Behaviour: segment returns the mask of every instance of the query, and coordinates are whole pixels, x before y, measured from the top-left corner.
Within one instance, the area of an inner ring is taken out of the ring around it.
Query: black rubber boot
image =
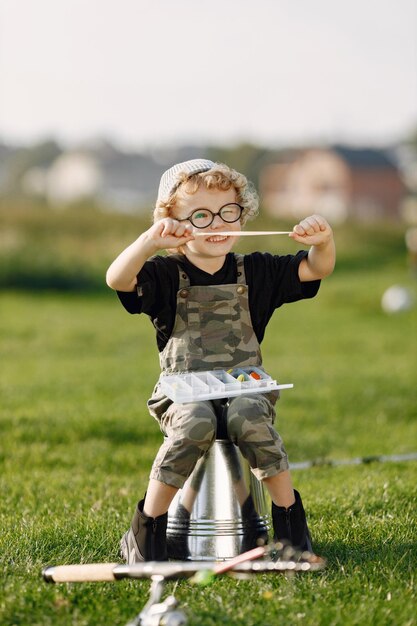
[[[171,531],[167,536],[167,551],[169,559],[173,559],[186,560],[190,558],[191,554],[188,545],[188,535],[190,523],[190,512],[181,504],[179,504],[176,510],[176,522],[179,527],[178,534],[171,534]]]
[[[304,508],[302,502],[301,497],[298,491],[294,490],[295,499],[295,503],[288,508],[277,506],[272,502],[272,516],[274,532],[274,541],[289,542],[295,548],[305,551],[312,552],[311,538],[307,524]]]
[[[240,552],[243,553],[256,547],[268,544],[268,532],[266,524],[259,516],[255,508],[253,500],[250,494],[241,506],[241,510],[244,532],[241,545]]]
[[[123,535],[120,546],[122,556],[129,565],[139,562],[148,561],[167,561],[166,531],[168,514],[166,513],[155,518],[146,516],[143,512],[144,500],[141,500],[138,504],[132,520],[130,529]]]

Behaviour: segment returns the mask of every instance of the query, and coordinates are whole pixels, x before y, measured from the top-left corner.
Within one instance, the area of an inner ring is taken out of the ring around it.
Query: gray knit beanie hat
[[[213,168],[216,164],[212,161],[207,159],[194,159],[174,165],[164,173],[161,178],[158,192],[157,203],[157,207],[161,203],[167,202],[172,193],[176,190],[180,182],[179,178],[183,174],[191,175],[207,171]]]

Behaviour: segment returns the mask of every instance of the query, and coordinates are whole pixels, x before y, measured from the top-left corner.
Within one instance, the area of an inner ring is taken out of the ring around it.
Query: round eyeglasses
[[[233,223],[239,220],[242,214],[244,207],[236,203],[230,203],[221,207],[219,211],[215,213],[208,209],[197,209],[192,212],[191,215],[186,218],[176,220],[180,222],[188,221],[196,228],[205,228],[211,225],[217,215],[226,223]]]

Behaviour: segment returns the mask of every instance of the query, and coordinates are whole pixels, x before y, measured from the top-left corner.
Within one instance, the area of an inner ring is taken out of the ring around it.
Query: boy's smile
[[[218,214],[219,210],[227,204],[236,203],[236,191],[232,188],[226,191],[217,189],[209,190],[201,187],[193,194],[179,193],[175,209],[173,211],[172,218],[181,220],[187,218],[197,209],[207,209],[214,214],[214,219],[208,227],[198,229],[199,233],[207,233],[207,237],[198,237],[183,246],[184,255],[194,264],[209,273],[214,273],[222,267],[226,256],[231,250],[236,241],[235,237],[223,236],[221,231],[236,231],[236,236],[238,236],[241,226],[240,220],[230,223],[223,220]]]

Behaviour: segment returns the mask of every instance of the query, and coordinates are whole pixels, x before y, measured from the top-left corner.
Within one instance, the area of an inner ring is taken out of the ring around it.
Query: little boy
[[[255,252],[248,255],[238,255],[231,252],[243,225],[258,212],[258,198],[256,192],[243,175],[225,165],[200,158],[174,165],[161,178],[152,226],[118,256],[108,269],[107,284],[117,291],[123,306],[131,313],[146,313],[155,327],[162,373],[197,371],[262,365],[260,346],[268,322],[274,311],[283,304],[316,296],[321,280],[334,270],[335,250],[332,229],[323,217],[315,215],[302,220],[289,235],[294,241],[311,246],[310,250],[284,256]],[[206,401],[177,404],[162,394],[157,383],[148,404],[149,411],[158,421],[165,439],[154,461],[145,498],[138,503],[130,528],[121,541],[122,553],[128,563],[152,560],[164,560],[168,557],[166,535],[168,508],[178,489],[182,487],[201,456],[209,449],[216,437],[217,418],[214,403]],[[312,549],[301,497],[292,485],[287,456],[282,440],[274,428],[276,394],[249,394],[228,399],[226,406],[226,424],[228,436],[240,449],[256,477],[265,484],[271,496],[274,540],[285,540],[302,549]],[[162,248],[170,252],[166,257],[157,254]]]

